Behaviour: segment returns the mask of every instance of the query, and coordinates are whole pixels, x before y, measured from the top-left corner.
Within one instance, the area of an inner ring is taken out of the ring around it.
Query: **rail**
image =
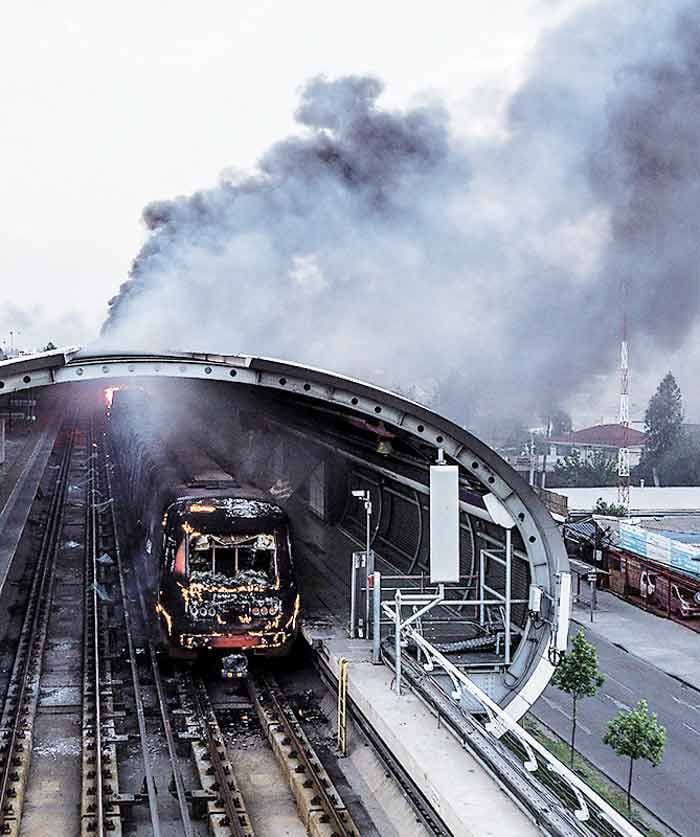
[[[181,712],[187,716],[189,731],[178,736],[173,725],[170,703],[165,686],[160,658],[154,640],[148,639],[147,644],[151,672],[172,775],[172,782],[184,837],[194,837],[194,828],[190,805],[197,809],[203,803],[207,803],[213,833],[220,834],[224,828],[235,837],[254,837],[242,796],[236,785],[232,767],[227,757],[222,735],[203,682],[181,666],[176,667],[175,680]],[[177,740],[192,740],[195,769],[199,776],[201,790],[187,790],[177,752]],[[115,534],[115,551],[120,580],[123,608],[127,622],[131,625],[130,610],[124,578],[118,535],[118,517],[114,502],[109,507]],[[136,590],[144,629],[148,631],[152,616],[148,611],[141,584],[136,584]],[[111,464],[106,444],[103,445],[107,493],[110,499],[115,496],[110,470]],[[206,750],[204,758],[199,758],[196,741]],[[143,705],[139,702],[139,723],[143,718]],[[130,657],[134,647],[130,642]],[[140,739],[145,742],[143,733]],[[137,677],[136,667],[133,675]],[[126,632],[131,635],[131,628]]]
[[[304,787],[312,788],[313,802],[318,801],[335,837],[360,837],[360,832],[314,751],[292,709],[274,680],[268,675],[262,675],[259,686],[252,681],[248,681],[251,697],[270,732],[270,727],[278,726],[283,733],[285,745],[290,748],[290,757],[299,762],[293,773],[304,776]]]
[[[94,582],[90,585],[91,609],[95,615],[89,630],[95,669],[94,681],[96,713],[95,733],[98,737],[96,752],[102,753],[103,732],[100,708],[102,701],[101,691],[103,680],[100,674],[100,633],[104,629],[100,622],[98,543],[110,539],[114,555],[118,579],[118,586],[121,604],[120,613],[124,623],[130,674],[144,774],[144,787],[153,837],[160,837],[161,832],[157,793],[148,746],[146,723],[141,684],[133,635],[133,627],[129,608],[114,506],[109,466],[93,426],[91,426],[91,487],[89,508],[92,536],[91,543],[90,570]],[[104,833],[102,771],[98,769],[96,790],[98,815],[97,834],[101,837]],[[111,683],[106,687],[111,690]]]
[[[121,834],[121,809],[113,804],[113,795],[118,795],[119,788],[116,757],[116,746],[112,720],[108,721],[111,729],[105,730],[105,716],[113,718],[113,700],[111,670],[111,662],[107,659],[109,652],[109,639],[106,635],[103,616],[103,608],[98,591],[102,589],[98,560],[100,535],[96,460],[93,431],[90,426],[86,481],[87,492],[85,533],[83,649],[82,747],[81,834],[85,836],[95,834],[102,837],[107,829],[112,833]],[[108,794],[105,785],[105,770],[109,773]]]
[[[204,682],[200,677],[193,678],[190,671],[187,675],[189,689],[196,715],[199,720],[199,727],[207,757],[215,780],[215,801],[222,804],[225,815],[217,817],[219,826],[227,825],[234,837],[255,837],[247,812],[241,791],[238,787],[232,765],[229,760],[221,731]]]
[[[38,560],[28,600],[0,722],[0,833],[18,835],[31,755],[32,730],[38,702],[43,652],[47,635],[55,562],[63,516],[63,503],[67,488],[76,427],[74,418],[68,433],[68,439],[56,479],[40,547]]]

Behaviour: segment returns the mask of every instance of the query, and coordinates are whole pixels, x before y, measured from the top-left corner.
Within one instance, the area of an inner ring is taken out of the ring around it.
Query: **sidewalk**
[[[700,635],[678,623],[647,612],[606,591],[597,591],[598,607],[594,615],[594,623],[590,622],[589,605],[585,602],[573,604],[572,621],[660,669],[667,674],[680,680],[700,692]]]

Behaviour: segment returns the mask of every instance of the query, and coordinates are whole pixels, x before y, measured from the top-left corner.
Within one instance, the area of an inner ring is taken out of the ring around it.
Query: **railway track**
[[[59,553],[64,519],[65,501],[70,478],[79,478],[73,453],[76,442],[77,429],[74,420],[64,424],[63,451],[53,487],[52,496],[31,584],[0,720],[0,834],[18,835],[30,769],[34,725],[39,700],[43,658],[46,645],[53,594],[57,557]]]
[[[310,833],[335,837],[360,837],[360,832],[351,814],[310,742],[296,714],[280,687],[269,674],[249,681],[248,689],[259,718],[276,755],[287,775],[294,792],[299,810]]]
[[[107,830],[118,837],[123,831],[122,818],[129,806],[146,804],[154,836],[161,836],[156,788],[151,767],[142,685],[125,585],[108,468],[92,425],[90,429],[89,498],[86,527],[87,535],[85,555],[85,612],[83,642],[82,788],[81,795],[81,835],[103,835]],[[117,722],[126,716],[115,700],[115,691],[120,687],[129,689],[136,722],[136,732],[143,769],[143,786],[139,793],[120,792],[117,745],[128,743],[130,733],[117,730]],[[128,674],[125,681],[115,676],[114,665],[118,658],[127,663]]]
[[[233,688],[203,666],[196,668],[161,658],[153,638],[150,606],[142,592],[131,552],[126,550],[118,508],[118,486],[102,429],[88,416],[74,416],[65,425],[54,458],[51,494],[35,565],[27,573],[31,579],[0,718],[0,834],[43,835],[49,816],[56,833],[100,837],[127,835],[163,837],[265,837],[281,833],[336,837],[379,834],[355,793],[348,804],[346,788],[339,790],[283,688],[268,671]],[[251,781],[251,753],[246,749],[251,724],[256,729],[255,764],[265,763],[264,783]],[[277,819],[268,817],[270,793],[274,795]],[[60,729],[62,750],[51,737]],[[279,830],[280,816],[286,818],[284,833]]]

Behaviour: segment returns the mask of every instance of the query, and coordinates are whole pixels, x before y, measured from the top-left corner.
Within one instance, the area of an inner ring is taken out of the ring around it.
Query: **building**
[[[548,438],[547,470],[553,470],[557,462],[562,462],[568,456],[577,451],[584,460],[591,460],[595,454],[602,453],[611,460],[617,459],[619,449],[625,446],[630,450],[630,466],[634,467],[639,464],[646,437],[644,433],[631,427],[625,429],[621,424],[602,424],[569,433]]]
[[[566,458],[577,451],[584,461],[591,461],[596,454],[603,453],[610,461],[616,461],[619,449],[624,446],[625,428],[619,424],[602,424],[546,438],[546,455],[541,451],[542,437],[538,439],[538,451],[532,461],[528,450],[511,447],[498,449],[499,454],[527,480],[531,471],[536,475],[535,482],[540,485],[543,469],[549,474],[554,471],[557,463],[563,463]],[[646,437],[645,434],[633,428],[627,428],[627,447],[630,452],[630,466],[634,467],[639,464]]]

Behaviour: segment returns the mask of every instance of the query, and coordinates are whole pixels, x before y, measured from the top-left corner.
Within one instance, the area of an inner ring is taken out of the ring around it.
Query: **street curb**
[[[685,686],[695,691],[700,694],[700,686],[694,684],[686,680],[682,677],[674,673],[670,672],[630,650],[621,644],[613,641],[601,634],[598,634],[607,642],[620,650],[653,667],[662,673],[670,677]],[[590,624],[582,622],[572,616],[569,620],[581,627],[590,629]]]

